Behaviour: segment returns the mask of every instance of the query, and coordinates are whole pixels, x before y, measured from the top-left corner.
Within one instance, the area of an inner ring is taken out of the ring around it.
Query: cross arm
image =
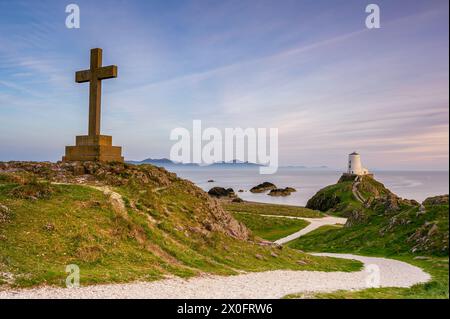
[[[91,71],[89,70],[85,70],[81,71],[77,71],[76,73],[75,80],[77,83],[81,83],[88,82],[91,80]]]
[[[97,72],[98,78],[99,79],[103,80],[104,79],[116,78],[117,76],[117,66],[113,65],[109,65],[111,66],[107,66],[99,68]]]

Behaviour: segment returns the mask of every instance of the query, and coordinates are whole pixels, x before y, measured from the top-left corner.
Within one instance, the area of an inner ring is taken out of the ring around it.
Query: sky
[[[87,134],[88,84],[74,83],[74,72],[89,68],[89,49],[103,47],[103,65],[118,65],[118,78],[103,81],[102,110],[102,134],[113,135],[113,144],[122,146],[125,159],[167,158],[174,142],[169,139],[171,130],[177,127],[192,129],[192,120],[201,120],[204,127],[231,128],[279,128],[279,161],[281,165],[329,166],[335,168],[346,168],[347,153],[357,150],[361,154],[364,165],[371,169],[448,169],[449,156],[449,27],[449,4],[447,0],[370,0],[257,0],[191,1],[177,0],[155,1],[18,1],[0,0],[0,161],[17,160],[58,161],[63,154],[65,145],[74,145],[76,135]],[[365,6],[370,3],[379,4],[381,16],[381,29],[367,29]],[[70,2],[80,6],[80,29],[68,29],[65,25],[67,14],[64,9]]]

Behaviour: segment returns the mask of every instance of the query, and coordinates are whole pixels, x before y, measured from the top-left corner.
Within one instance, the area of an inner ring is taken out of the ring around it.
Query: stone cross
[[[116,78],[117,76],[117,66],[114,65],[102,67],[102,49],[98,48],[91,49],[90,60],[90,69],[76,72],[76,82],[79,83],[90,82],[89,105],[89,123],[88,136],[99,136],[100,134],[101,97],[101,81],[105,79]]]
[[[89,111],[89,131],[88,135],[84,135],[76,136],[76,146],[66,146],[65,151],[65,156],[61,159],[64,161],[90,161],[113,162],[124,162],[121,146],[112,146],[112,136],[100,135],[101,96],[101,81],[105,79],[113,78],[117,77],[117,66],[114,65],[110,66],[102,67],[102,49],[96,48],[91,50],[90,69],[76,72],[75,80],[77,83],[90,82]]]

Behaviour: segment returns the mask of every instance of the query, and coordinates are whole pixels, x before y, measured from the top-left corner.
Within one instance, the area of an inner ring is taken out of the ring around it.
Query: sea
[[[327,169],[281,168],[274,175],[260,175],[258,168],[194,168],[172,167],[167,169],[174,172],[180,177],[191,181],[201,188],[206,191],[216,186],[228,188],[232,188],[244,200],[267,203],[272,203],[301,206],[306,205],[307,201],[318,191],[328,185],[335,184],[342,175],[342,171]],[[449,171],[374,171],[374,177],[394,193],[403,198],[416,200],[421,202],[428,197],[449,193]],[[287,197],[273,197],[266,194],[252,194],[249,189],[265,181],[273,183],[279,188],[292,187],[298,190]],[[239,189],[245,191],[238,193]]]

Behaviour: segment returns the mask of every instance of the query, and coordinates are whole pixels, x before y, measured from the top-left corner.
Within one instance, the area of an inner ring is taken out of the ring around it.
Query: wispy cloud
[[[6,135],[26,143],[26,131],[17,132],[17,127],[27,126],[49,145],[44,152],[32,147],[28,152],[9,149],[8,155],[1,153],[0,159],[13,158],[58,159],[64,145],[72,142],[73,135],[82,133],[86,125],[88,85],[73,84],[73,71],[88,67],[89,48],[99,46],[104,48],[104,63],[119,65],[119,79],[105,81],[103,99],[103,127],[105,133],[113,134],[116,142],[123,145],[127,157],[167,156],[171,143],[168,138],[171,129],[178,126],[190,127],[193,119],[201,119],[206,126],[229,127],[278,127],[280,131],[280,159],[283,164],[293,164],[341,166],[347,152],[357,149],[363,152],[369,165],[379,168],[397,168],[448,167],[448,13],[446,1],[391,2],[380,1],[383,11],[382,30],[364,29],[364,2],[357,0],[327,4],[293,1],[225,1],[213,3],[185,1],[174,4],[163,2],[117,2],[109,6],[81,0],[82,29],[69,31],[63,27],[64,6],[53,1],[21,6],[28,16],[32,12],[30,21],[19,24],[0,19],[0,123],[1,145],[9,145]],[[13,10],[18,19],[26,19]]]

